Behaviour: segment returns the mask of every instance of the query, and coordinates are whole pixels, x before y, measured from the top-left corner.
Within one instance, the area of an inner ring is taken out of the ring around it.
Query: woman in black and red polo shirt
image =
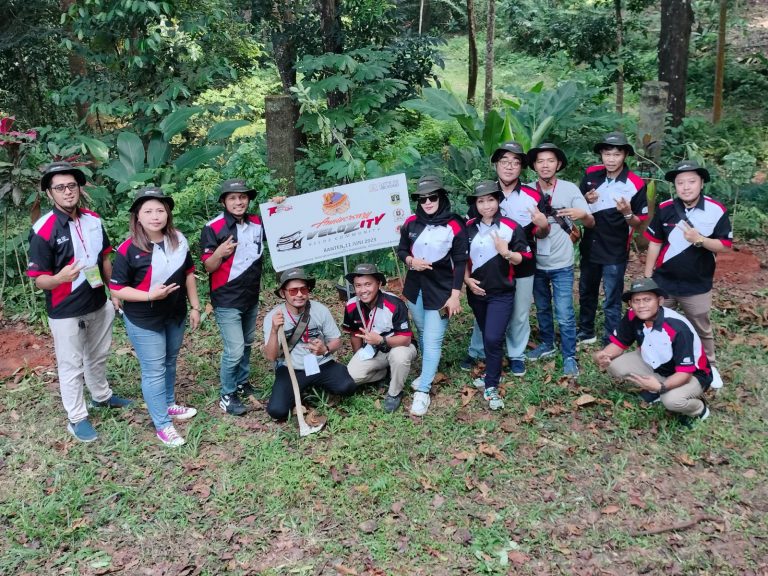
[[[196,409],[176,404],[174,395],[177,358],[184,336],[187,312],[187,299],[191,303],[190,324],[194,330],[200,323],[200,308],[194,274],[194,267],[186,238],[173,225],[172,210],[175,202],[158,188],[148,187],[138,191],[130,210],[130,237],[118,247],[110,287],[112,293],[124,302],[123,307],[126,329],[140,362],[142,377],[142,392],[159,439],[168,446],[179,446],[185,442],[172,424],[172,419],[187,420],[196,414]]]

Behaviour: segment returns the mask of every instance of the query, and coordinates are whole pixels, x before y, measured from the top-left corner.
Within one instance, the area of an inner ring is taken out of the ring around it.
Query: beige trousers
[[[398,346],[391,349],[388,353],[378,352],[373,358],[362,360],[359,350],[351,359],[347,368],[350,375],[357,384],[361,384],[374,382],[384,379],[388,367],[390,371],[390,380],[388,394],[392,396],[397,396],[403,390],[405,381],[409,373],[411,364],[417,357],[417,348],[411,343],[408,347]]]
[[[702,412],[704,405],[701,399],[703,392],[701,385],[696,378],[692,377],[686,384],[668,391],[659,398],[666,409],[672,412],[684,414],[690,416],[697,416]],[[623,380],[630,374],[647,375],[653,375],[661,382],[665,382],[667,378],[654,372],[652,367],[643,360],[639,350],[623,354],[612,361],[608,368],[609,374],[616,379]]]
[[[70,422],[77,423],[88,417],[83,388],[87,386],[94,401],[102,402],[112,397],[112,391],[106,379],[106,362],[112,339],[112,325],[115,314],[112,302],[108,300],[101,309],[83,316],[63,319],[48,319],[54,343],[62,402]]]
[[[669,296],[664,299],[664,306],[672,309],[679,308],[685,317],[690,321],[697,333],[702,343],[704,351],[712,366],[716,365],[714,338],[709,315],[712,302],[712,291],[709,292],[692,296]]]

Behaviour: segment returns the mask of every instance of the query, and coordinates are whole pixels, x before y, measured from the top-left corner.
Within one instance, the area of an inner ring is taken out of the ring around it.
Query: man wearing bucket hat
[[[594,152],[601,158],[601,164],[588,167],[579,186],[595,219],[595,227],[586,229],[580,245],[579,315],[577,343],[590,344],[596,342],[595,323],[601,280],[604,288],[604,346],[620,320],[622,309],[621,298],[628,259],[631,236],[635,227],[648,217],[647,200],[645,183],[638,175],[629,170],[625,160],[635,152],[625,135],[619,132],[610,132],[594,146]]]
[[[262,270],[262,259],[264,244],[264,231],[259,216],[248,212],[249,205],[257,193],[241,179],[231,179],[222,182],[218,199],[225,209],[204,226],[201,233],[201,257],[210,280],[210,296],[215,318],[222,337],[223,347],[220,370],[220,409],[228,414],[241,415],[248,411],[242,400],[255,392],[249,382],[251,349],[254,341]]]
[[[667,410],[683,416],[686,423],[709,417],[709,410],[702,396],[711,385],[712,375],[711,368],[698,335],[689,321],[682,315],[664,306],[665,293],[652,278],[634,280],[622,298],[629,303],[629,309],[611,336],[609,345],[592,355],[598,366],[616,379],[629,381],[641,388],[643,398],[652,403],[661,401]],[[629,347],[636,342],[638,350],[628,352]]]
[[[285,420],[296,403],[289,372],[279,343],[279,328],[283,327],[300,391],[318,389],[341,396],[351,395],[356,389],[356,385],[345,366],[337,362],[333,355],[342,345],[341,332],[328,308],[321,303],[309,298],[316,283],[315,279],[308,276],[302,268],[292,268],[281,273],[279,280],[280,284],[274,293],[284,301],[271,310],[264,319],[265,358],[276,363],[274,384],[266,409],[270,416],[279,421]]]
[[[699,335],[708,358],[713,367],[713,388],[722,388],[722,380],[716,366],[714,338],[709,314],[712,300],[712,286],[716,262],[715,254],[729,250],[732,246],[732,230],[725,206],[703,194],[704,184],[710,180],[709,172],[695,161],[685,160],[665,174],[665,179],[674,184],[677,197],[660,203],[645,234],[650,241],[644,271],[646,277],[652,277],[668,295],[666,302],[668,307],[680,307]]]
[[[408,319],[408,311],[403,301],[393,294],[380,290],[387,280],[373,263],[358,264],[345,278],[354,288],[356,295],[347,301],[342,328],[350,335],[354,355],[347,366],[350,374],[357,384],[382,381],[390,373],[389,387],[383,403],[384,412],[392,413],[401,405],[404,384],[410,370],[411,364],[417,357],[417,350],[412,341],[413,336]]]
[[[54,341],[61,398],[68,417],[68,431],[80,441],[89,442],[96,440],[97,434],[89,420],[82,387],[87,387],[91,395],[91,407],[110,407],[119,408],[129,406],[131,402],[113,393],[106,379],[106,362],[112,338],[112,324],[115,313],[112,303],[107,301],[105,286],[112,274],[112,265],[107,256],[112,248],[99,215],[80,206],[81,189],[86,183],[85,173],[67,162],[54,162],[46,167],[41,180],[41,187],[53,205],[52,210],[38,219],[33,226],[29,239],[29,257],[27,273],[35,282],[36,287],[44,291],[49,324]]]
[[[527,359],[536,360],[555,354],[555,333],[552,309],[553,304],[560,330],[563,371],[566,376],[576,377],[580,373],[576,357],[576,325],[573,301],[574,266],[574,245],[580,235],[576,222],[580,222],[587,228],[593,227],[595,221],[581,192],[575,184],[557,178],[557,173],[566,167],[567,161],[565,153],[552,143],[543,143],[528,151],[528,160],[539,178],[532,186],[544,197],[546,204],[545,210],[550,226],[549,234],[537,241],[536,270],[533,289],[541,342],[537,347],[527,353]]]
[[[525,374],[525,354],[530,334],[530,311],[533,300],[533,284],[536,267],[535,260],[536,239],[546,237],[549,233],[549,223],[543,212],[545,205],[544,197],[535,189],[521,183],[520,177],[522,172],[528,165],[528,158],[519,142],[509,141],[499,146],[490,157],[497,175],[497,180],[503,194],[500,209],[502,215],[513,220],[523,228],[528,243],[534,257],[524,259],[520,264],[514,267],[515,277],[515,293],[514,308],[506,332],[506,348],[510,372],[519,377]],[[482,335],[477,323],[474,324],[467,357],[460,365],[462,369],[469,370],[478,358],[484,358]]]

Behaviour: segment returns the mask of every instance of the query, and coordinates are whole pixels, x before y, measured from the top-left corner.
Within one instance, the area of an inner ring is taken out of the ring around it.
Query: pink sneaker
[[[186,441],[178,433],[172,424],[160,430],[156,430],[157,437],[167,446],[175,447],[183,445]]]
[[[197,411],[195,408],[183,406],[177,404],[173,404],[167,408],[167,414],[171,417],[178,420],[186,420],[190,419],[196,415]]]

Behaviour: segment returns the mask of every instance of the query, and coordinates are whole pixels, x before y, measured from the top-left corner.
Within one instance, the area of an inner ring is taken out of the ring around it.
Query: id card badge
[[[361,348],[358,352],[361,360],[367,360],[371,359],[376,355],[376,351],[370,344],[366,344],[365,346]]]
[[[98,288],[103,286],[103,282],[98,265],[94,265],[84,268],[82,271],[85,275],[87,281],[92,288]]]
[[[315,375],[320,373],[320,368],[317,357],[311,353],[304,357],[303,361],[304,367],[304,371],[306,376],[310,376]]]
[[[551,251],[551,241],[549,237],[537,239],[536,246],[536,253],[539,255],[546,256],[550,255]]]

